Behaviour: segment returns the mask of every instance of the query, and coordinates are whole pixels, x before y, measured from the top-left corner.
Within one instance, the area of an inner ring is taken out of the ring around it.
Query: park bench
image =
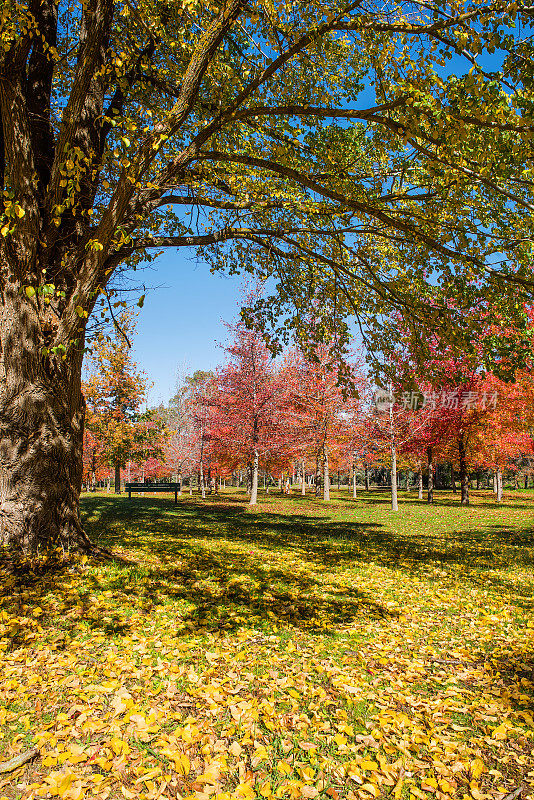
[[[135,482],[127,482],[125,485],[125,489],[128,493],[129,500],[131,497],[132,493],[151,492],[174,492],[175,498],[175,504],[177,504],[177,495],[181,488],[180,483],[159,483],[161,484],[153,483],[154,484]]]

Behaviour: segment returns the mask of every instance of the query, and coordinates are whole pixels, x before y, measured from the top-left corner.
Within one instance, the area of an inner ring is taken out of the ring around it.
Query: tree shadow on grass
[[[98,529],[106,533],[97,540],[127,555],[134,550],[157,554],[157,565],[147,564],[117,569],[109,588],[134,593],[143,601],[162,605],[170,600],[194,607],[188,614],[188,626],[227,629],[245,621],[257,623],[265,620],[310,628],[326,628],[349,623],[362,612],[371,617],[387,616],[392,613],[357,588],[336,583],[324,575],[328,566],[327,554],[310,564],[311,552],[307,538],[317,538],[308,518],[270,514],[247,514],[241,504],[214,501],[208,505],[185,500],[177,506],[146,503],[126,506],[113,500],[114,510],[101,506],[95,498],[86,521],[86,529],[93,537],[92,525],[99,519]],[[102,526],[101,512],[113,520],[113,524]],[[378,526],[367,522],[361,526],[370,529]]]
[[[534,534],[531,526],[527,525],[520,529],[502,524],[437,533],[427,526],[410,532],[386,530],[383,525],[373,522],[338,521],[327,516],[305,515],[315,504],[314,498],[304,505],[301,514],[283,514],[266,511],[247,513],[245,504],[225,497],[204,503],[189,499],[184,500],[176,507],[169,503],[163,508],[160,500],[128,504],[120,501],[110,512],[108,499],[96,515],[104,514],[115,520],[122,515],[124,525],[105,526],[106,534],[102,543],[109,547],[139,547],[157,552],[162,559],[172,560],[189,547],[188,541],[206,539],[223,547],[249,544],[279,554],[290,562],[301,561],[313,573],[359,564],[375,564],[405,573],[426,576],[443,584],[461,579],[468,583],[496,588],[514,595],[514,603],[523,608],[532,608],[532,585],[519,585],[496,571],[508,569],[511,564],[526,568],[534,565]],[[134,530],[125,535],[129,519]]]
[[[509,568],[511,564],[530,568],[534,563],[534,533],[532,525],[525,525],[521,528],[512,525],[496,524],[447,532],[437,531],[422,523],[409,532],[390,530],[375,522],[338,521],[328,516],[307,516],[306,511],[317,507],[313,499],[304,505],[300,514],[284,514],[265,511],[261,513],[247,513],[244,505],[225,498],[208,503],[185,500],[177,507],[167,506],[164,511],[158,504],[116,507],[111,514],[112,519],[122,514],[143,526],[149,538],[155,533],[162,532],[162,514],[169,515],[176,523],[151,546],[174,549],[176,537],[207,536],[211,539],[246,542],[287,553],[300,554],[304,560],[315,562],[318,568],[327,568],[360,562],[378,564],[392,569],[420,573],[428,568],[453,571],[456,579],[458,570],[465,570],[467,580],[489,580],[485,573]],[[123,527],[114,533],[108,528],[104,545],[126,545]]]
[[[210,629],[228,630],[242,624],[285,623],[310,629],[326,629],[348,624],[359,616],[380,617],[391,613],[357,585],[357,572],[348,568],[375,564],[406,575],[416,575],[444,585],[458,581],[497,589],[520,609],[531,609],[534,605],[528,573],[522,583],[504,571],[512,565],[528,568],[534,563],[534,536],[531,527],[515,528],[503,524],[438,534],[427,526],[410,532],[387,529],[378,522],[337,521],[326,515],[331,510],[323,505],[320,516],[311,514],[314,498],[302,505],[301,514],[283,513],[246,510],[246,496],[242,502],[226,496],[210,498],[207,503],[184,497],[176,507],[170,497],[136,498],[97,495],[84,498],[84,525],[94,542],[116,550],[123,559],[97,572],[88,570],[83,591],[72,590],[72,567],[60,567],[44,575],[13,576],[14,583],[3,587],[4,604],[13,601],[18,617],[30,619],[34,607],[46,608],[46,593],[62,596],[63,609],[60,626],[67,637],[80,621],[107,635],[121,635],[131,630],[127,616],[119,607],[123,604],[148,615],[155,606],[177,607],[177,630]],[[32,627],[29,621],[23,630],[15,625],[10,634],[15,647]],[[101,609],[90,598],[108,591],[114,601]]]
[[[80,565],[60,564],[43,574],[28,573],[12,575],[0,590],[0,609],[5,608],[16,621],[7,631],[8,649],[16,649],[38,638],[38,627],[55,626],[56,647],[63,648],[80,633],[80,625],[111,637],[127,634],[138,624],[139,614],[149,617],[157,606],[159,613],[174,615],[176,634],[205,630],[230,631],[242,625],[290,625],[310,630],[328,630],[349,623],[357,617],[378,618],[394,614],[356,586],[334,581],[319,563],[310,563],[307,547],[298,549],[306,520],[270,514],[265,522],[245,512],[240,504],[223,502],[206,505],[185,502],[177,507],[167,498],[138,502],[120,498],[93,497],[85,500],[84,526],[95,543],[120,550],[118,560],[99,569],[80,570]]]

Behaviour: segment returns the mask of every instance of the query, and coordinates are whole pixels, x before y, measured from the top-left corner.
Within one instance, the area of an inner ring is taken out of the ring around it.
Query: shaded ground
[[[490,492],[473,492],[473,506],[462,509],[453,494],[439,493],[433,508],[401,492],[401,512],[392,514],[382,493],[361,493],[356,502],[340,491],[329,505],[301,495],[263,497],[259,509],[248,509],[245,495],[228,493],[203,502],[185,495],[176,507],[171,496],[121,497],[103,494],[84,497],[85,527],[92,538],[122,557],[111,564],[78,563],[51,574],[5,579],[0,607],[0,633],[4,654],[0,692],[0,761],[38,742],[42,758],[0,781],[0,797],[167,797],[231,798],[264,797],[375,798],[502,798],[519,788],[526,798],[534,779],[532,610],[534,577],[533,492],[510,493],[499,507]]]

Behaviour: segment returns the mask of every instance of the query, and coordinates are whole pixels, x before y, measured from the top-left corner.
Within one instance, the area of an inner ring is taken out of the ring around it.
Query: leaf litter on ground
[[[429,800],[500,800],[534,796],[532,601],[534,545],[530,494],[515,493],[499,508],[481,491],[470,509],[458,509],[446,494],[432,508],[408,498],[396,517],[373,494],[364,494],[354,503],[341,491],[328,506],[311,498],[269,496],[258,511],[246,510],[243,495],[229,494],[203,502],[187,497],[176,507],[161,497],[131,501],[101,494],[84,498],[86,528],[97,542],[113,548],[122,560],[104,563],[85,559],[42,574],[4,575],[1,604],[0,758],[6,761],[38,746],[41,756],[0,777],[0,800],[40,798],[181,798],[223,800],[282,798]]]

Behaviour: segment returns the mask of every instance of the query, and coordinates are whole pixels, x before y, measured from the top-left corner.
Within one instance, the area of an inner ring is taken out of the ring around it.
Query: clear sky
[[[167,252],[138,274],[136,278],[152,287],[146,294],[145,304],[138,317],[137,334],[133,343],[133,354],[138,366],[145,371],[154,385],[148,395],[148,405],[166,402],[173,393],[178,371],[188,374],[198,369],[212,369],[225,358],[217,343],[225,344],[228,334],[223,323],[235,320],[241,306],[240,288],[244,279],[236,276],[230,277],[221,273],[211,274],[208,267],[196,257],[194,250],[181,249]]]

